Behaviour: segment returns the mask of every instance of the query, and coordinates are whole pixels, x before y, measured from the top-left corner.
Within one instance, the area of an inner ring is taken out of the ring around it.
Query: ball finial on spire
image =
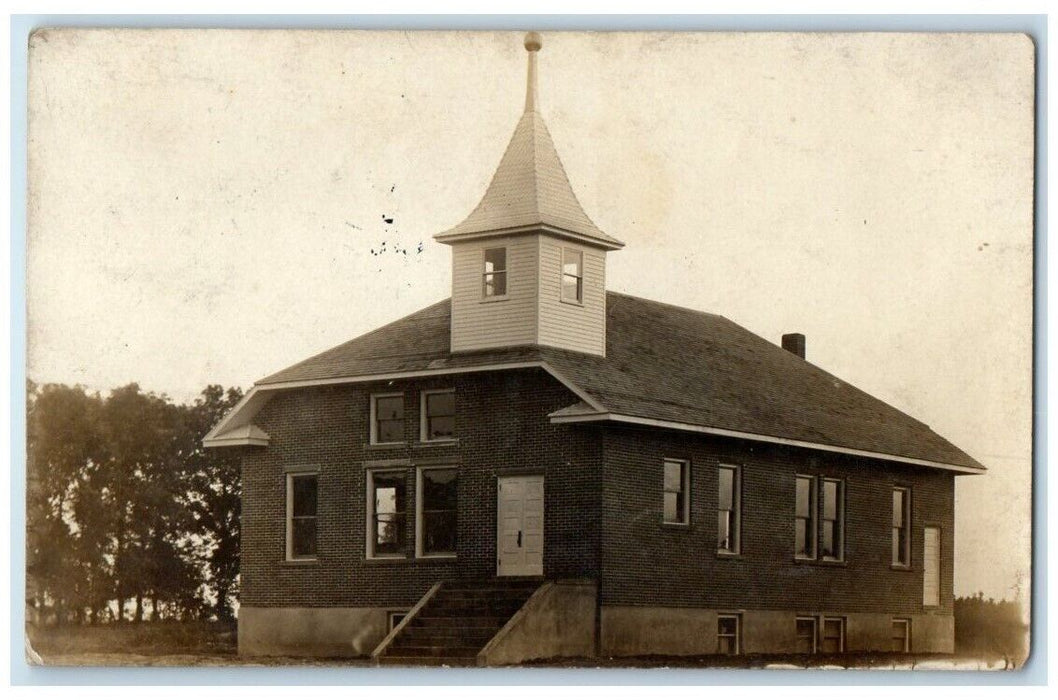
[[[542,46],[542,39],[539,33],[531,31],[525,35],[524,44],[527,51],[532,52],[536,52],[540,50]]]

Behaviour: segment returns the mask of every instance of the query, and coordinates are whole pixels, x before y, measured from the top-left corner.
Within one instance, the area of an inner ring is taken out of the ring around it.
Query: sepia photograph
[[[852,669],[1006,671],[1022,669],[1032,650],[1033,288],[1037,46],[1022,33],[551,31],[37,28],[28,39],[25,659],[31,666],[292,666],[478,668]]]

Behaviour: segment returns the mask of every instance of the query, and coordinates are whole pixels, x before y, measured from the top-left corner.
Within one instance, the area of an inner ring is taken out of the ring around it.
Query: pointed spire
[[[555,234],[591,243],[610,250],[618,249],[625,244],[601,231],[584,212],[571,187],[549,132],[537,108],[537,84],[536,55],[542,45],[541,36],[534,31],[525,35],[524,45],[528,53],[528,68],[525,110],[519,121],[482,200],[463,222],[435,237],[439,242],[452,243],[460,240],[542,228]]]
[[[537,98],[537,54],[542,46],[542,40],[540,35],[536,32],[531,31],[526,34],[524,41],[524,46],[528,53],[528,63],[527,86],[525,108],[525,112],[532,112],[536,111]]]

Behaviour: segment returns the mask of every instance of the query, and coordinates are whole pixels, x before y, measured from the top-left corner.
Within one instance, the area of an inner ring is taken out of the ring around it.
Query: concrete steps
[[[424,605],[409,618],[405,624],[375,658],[380,665],[474,666],[477,662],[477,655],[538,588],[543,582],[539,580],[511,580],[492,580],[445,582]]]

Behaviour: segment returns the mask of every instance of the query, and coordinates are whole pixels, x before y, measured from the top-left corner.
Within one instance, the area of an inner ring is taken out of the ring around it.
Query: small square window
[[[718,615],[718,653],[724,655],[736,655],[741,653],[741,633],[740,616],[736,615]]]
[[[817,652],[817,623],[815,617],[798,617],[796,620],[796,648],[798,653],[812,654]]]
[[[674,460],[665,460],[664,465],[663,488],[663,522],[667,524],[687,524],[689,520],[688,506],[689,486],[689,465],[686,461]]]
[[[423,442],[450,440],[455,439],[455,394],[453,390],[440,390],[436,391],[424,391],[422,395],[421,409],[422,413],[421,433],[420,437]]]
[[[287,560],[314,559],[316,555],[318,476],[316,473],[287,474]]]
[[[388,613],[388,631],[391,632],[401,623],[408,613],[404,611],[392,611]]]
[[[404,401],[403,394],[380,394],[371,396],[371,431],[370,440],[371,444],[387,444],[404,442]]]
[[[507,270],[506,247],[484,249],[483,282],[483,296],[487,298],[492,297],[501,297],[507,295]]]
[[[894,618],[892,621],[891,646],[890,650],[894,652],[905,653],[910,653],[910,642],[911,620],[904,618]]]

